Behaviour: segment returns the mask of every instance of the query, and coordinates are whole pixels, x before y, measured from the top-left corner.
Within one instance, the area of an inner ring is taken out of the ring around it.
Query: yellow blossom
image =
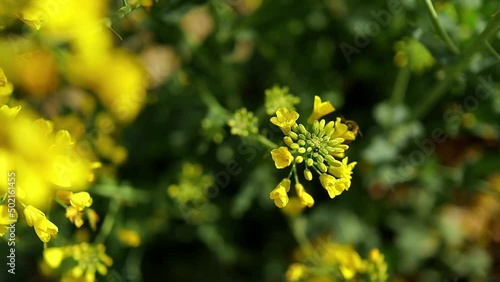
[[[293,159],[293,155],[289,152],[287,147],[282,146],[277,149],[273,149],[271,152],[272,158],[275,163],[276,168],[281,169],[282,169],[288,166],[292,163]]]
[[[80,228],[84,223],[83,218],[83,214],[82,212],[77,210],[75,207],[71,206],[69,206],[66,210],[66,217],[78,228]]]
[[[286,178],[280,182],[277,186],[270,194],[270,199],[274,200],[275,205],[280,208],[281,208],[285,207],[288,203],[289,199],[287,193],[289,191],[291,182],[290,179]]]
[[[353,162],[349,164],[348,163],[348,157],[346,157],[342,160],[341,165],[342,166],[335,167],[337,166],[331,166],[328,171],[330,175],[336,176],[334,177],[345,179],[345,182],[346,190],[350,188],[352,175],[352,170],[357,163],[358,162]]]
[[[333,132],[330,137],[330,138],[334,139],[335,138],[342,138],[345,140],[351,140],[349,141],[355,140],[356,136],[354,132],[350,131],[348,126],[344,123],[342,122],[341,118],[337,117],[335,124],[335,128]]]
[[[124,243],[129,246],[133,247],[137,247],[141,245],[141,238],[137,231],[128,229],[121,229],[119,230],[118,231],[118,238]]]
[[[43,243],[49,242],[52,236],[55,236],[58,232],[58,227],[46,218],[44,213],[36,208],[30,205],[28,205],[24,210],[24,212],[27,224],[31,227],[33,226],[37,235]]]
[[[302,184],[298,183],[295,186],[296,192],[303,206],[312,207],[314,204],[314,200],[312,196],[306,192]]]
[[[295,111],[291,111],[291,113],[288,109],[284,108],[281,108],[276,111],[276,117],[273,117],[269,120],[275,125],[280,127],[283,132],[283,133],[287,134],[289,133],[291,128],[296,122],[299,117],[299,114]]]
[[[16,222],[17,220],[17,213],[15,209],[12,210],[12,214],[11,214],[7,205],[1,205],[0,208],[0,236],[3,236],[8,230],[7,225],[9,225]]]
[[[72,194],[69,198],[70,204],[74,207],[79,211],[81,211],[87,207],[91,207],[93,200],[88,192],[77,192],[79,193]]]
[[[314,99],[314,104],[313,111],[311,115],[308,119],[308,122],[312,124],[313,122],[326,115],[331,113],[336,110],[335,109],[332,104],[328,101],[322,102],[321,98],[319,96],[315,96]]]
[[[57,247],[53,247],[51,248],[46,248],[43,253],[44,259],[47,264],[52,268],[54,269],[59,268],[60,264],[67,254],[65,250],[65,248]]]
[[[21,109],[21,106],[18,106],[10,108],[10,107],[6,105],[2,105],[0,108],[0,115],[3,115],[9,119],[11,119],[15,118]]]
[[[346,181],[343,179],[338,179],[328,174],[324,173],[320,175],[320,181],[322,185],[327,191],[330,197],[331,198],[335,198],[333,197],[340,195],[345,189],[346,191]]]
[[[0,97],[2,96],[6,96],[10,95],[13,91],[13,87],[12,83],[9,82],[2,69],[1,67],[0,70]]]
[[[290,265],[286,273],[286,278],[288,282],[293,282],[300,281],[305,275],[307,270],[305,265],[301,263],[295,263],[291,265]]]
[[[72,246],[72,258],[76,261],[77,265],[70,271],[69,275],[68,279],[71,281],[78,281],[83,278],[84,281],[91,282],[96,281],[95,273],[97,272],[102,275],[107,275],[107,267],[111,266],[113,262],[111,257],[108,256],[105,252],[105,246],[101,244],[97,245],[91,245],[85,242],[78,245]],[[70,276],[73,280],[69,279]]]

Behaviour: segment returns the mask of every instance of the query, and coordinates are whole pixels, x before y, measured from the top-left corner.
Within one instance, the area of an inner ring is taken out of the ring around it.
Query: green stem
[[[430,16],[433,24],[442,38],[445,42],[450,50],[451,51],[456,55],[460,54],[458,47],[454,44],[452,40],[443,27],[439,21],[438,18],[437,14],[432,4],[431,0],[424,0],[425,3]]]
[[[64,208],[66,209],[68,208],[68,204],[67,206],[63,201],[56,197],[55,200],[56,202]]]
[[[278,148],[278,145],[271,141],[269,139],[262,135],[257,135],[255,139],[263,145],[269,148],[269,149],[273,149]]]
[[[392,105],[396,105],[402,103],[407,90],[407,88],[410,78],[411,73],[408,63],[407,65],[400,69],[397,75],[396,79],[391,96],[391,103]]]
[[[97,244],[103,244],[106,239],[111,232],[113,228],[115,222],[117,218],[118,213],[120,206],[120,201],[116,199],[111,199],[109,205],[108,212],[101,227],[101,229],[95,240],[96,245]]]
[[[431,90],[424,100],[416,106],[414,113],[415,119],[420,119],[425,116],[428,112],[435,104],[446,92],[453,82],[457,74],[465,69],[468,65],[472,55],[484,48],[484,43],[487,42],[490,37],[494,35],[496,31],[500,28],[500,11],[494,14],[492,19],[483,31],[464,52],[460,60],[453,65],[451,65],[445,69],[445,78]]]
[[[487,49],[496,59],[500,61],[500,55],[491,45],[488,41],[485,41],[484,43]]]
[[[290,222],[293,235],[296,240],[299,244],[301,249],[306,257],[311,257],[313,253],[313,248],[306,235],[306,223],[307,223],[304,218],[300,217],[292,217]]]

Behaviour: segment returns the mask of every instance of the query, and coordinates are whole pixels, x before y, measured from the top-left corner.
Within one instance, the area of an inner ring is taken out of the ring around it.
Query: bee
[[[353,132],[355,136],[359,136],[358,135],[362,137],[363,136],[361,130],[360,132],[359,126],[355,121],[349,120],[346,119],[342,117],[342,122],[347,125],[349,131]]]

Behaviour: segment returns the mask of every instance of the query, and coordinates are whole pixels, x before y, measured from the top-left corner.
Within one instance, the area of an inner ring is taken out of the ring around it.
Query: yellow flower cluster
[[[333,282],[340,281],[336,278],[342,278],[342,281],[357,281],[380,282],[387,281],[388,277],[387,272],[387,265],[383,256],[377,248],[371,250],[367,259],[362,259],[361,257],[351,245],[337,244],[330,240],[326,241],[318,240],[318,243],[314,246],[313,257],[307,257],[301,262],[294,263],[290,265],[285,276],[288,282],[309,282],[316,281]]]
[[[95,224],[98,219],[97,214],[91,209],[86,209],[91,206],[93,202],[92,198],[88,192],[81,192],[75,193],[68,191],[59,191],[57,194],[57,198],[59,202],[66,206],[66,217],[79,229],[84,223],[83,217],[85,209],[87,211],[87,215],[91,224],[91,228],[95,230]]]
[[[349,146],[345,143],[356,139],[356,133],[350,129],[348,125],[339,118],[335,121],[326,122],[323,118],[320,122],[318,119],[334,111],[334,107],[328,102],[323,102],[320,97],[315,96],[313,112],[307,121],[312,124],[312,128],[308,129],[302,124],[296,123],[300,115],[295,111],[290,111],[285,108],[281,108],[276,111],[276,116],[271,118],[271,122],[279,127],[285,135],[284,142],[287,146],[282,146],[271,151],[271,155],[277,169],[283,169],[292,165],[289,177],[282,180],[274,190],[270,193],[270,197],[278,207],[282,208],[286,206],[289,200],[287,192],[289,191],[291,183],[290,178],[293,173],[296,182],[295,189],[302,206],[310,207],[314,205],[314,200],[311,195],[307,193],[298,179],[297,170],[297,164],[305,163],[304,178],[310,182],[313,178],[312,171],[316,172],[322,185],[327,191],[330,197],[333,198],[349,188],[351,184],[351,175],[356,162],[349,163],[345,153]]]
[[[108,1],[91,0],[82,2],[51,0],[32,0],[11,16],[16,16],[33,29],[32,33],[37,36],[15,37],[8,40],[0,38],[0,52],[3,58],[0,62],[7,74],[11,74],[15,85],[19,84],[26,93],[34,95],[46,95],[56,92],[60,75],[72,84],[90,90],[96,94],[107,109],[119,122],[130,122],[136,117],[145,102],[147,89],[150,83],[150,79],[145,69],[139,61],[126,51],[113,47],[113,33],[110,29],[110,20],[106,18],[108,13]],[[2,87],[2,77],[0,72],[0,94],[7,91],[6,86]],[[60,54],[56,59],[55,53]]]
[[[32,206],[29,205],[24,208],[24,213],[28,226],[34,227],[36,233],[42,242],[48,243],[50,239],[58,233],[58,228],[55,224],[48,220],[43,212]]]
[[[174,199],[180,204],[185,205],[189,203],[198,204],[202,203],[207,201],[206,191],[213,183],[213,177],[209,175],[203,174],[203,169],[201,165],[197,164],[188,163],[184,163],[183,165],[180,179],[179,184],[175,184],[169,185],[167,189],[167,193],[170,197]]]
[[[94,245],[84,242],[79,244],[70,246],[47,248],[44,251],[44,261],[50,268],[55,269],[59,268],[64,260],[70,258],[76,263],[69,271],[65,273],[61,280],[62,281],[81,281],[92,282],[96,281],[96,272],[102,275],[107,275],[107,268],[113,264],[113,260],[105,252],[105,248],[103,244]]]

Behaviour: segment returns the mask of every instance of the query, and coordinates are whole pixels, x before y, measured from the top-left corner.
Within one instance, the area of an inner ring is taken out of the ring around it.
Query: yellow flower
[[[317,120],[322,117],[335,111],[335,108],[331,104],[329,101],[323,102],[319,96],[315,96],[314,99],[314,105],[313,112],[309,118],[308,117],[308,122],[312,124],[315,120]]]
[[[287,147],[282,146],[277,149],[273,149],[271,152],[272,158],[275,163],[276,168],[281,169],[282,169],[288,166],[292,163],[293,159],[293,155],[289,152]]]
[[[46,243],[50,241],[51,237],[57,235],[58,231],[58,227],[53,223],[50,221],[45,217],[44,217],[35,224],[35,231],[41,241]]]
[[[277,186],[270,194],[270,199],[273,199],[276,206],[280,208],[282,208],[286,206],[289,200],[287,193],[289,191],[291,182],[290,179],[286,178],[280,182]]]
[[[306,272],[306,267],[304,264],[300,263],[295,263],[291,265],[290,265],[286,273],[286,278],[288,282],[294,282],[299,281],[305,276]]]
[[[9,225],[16,222],[17,220],[17,213],[15,209],[13,210],[12,215],[9,211],[9,209],[7,205],[1,205],[0,208],[0,236],[3,236],[8,230],[7,225]]]
[[[81,278],[84,281],[91,282],[96,281],[96,276],[95,278],[96,271],[102,275],[107,275],[107,267],[111,266],[113,262],[111,257],[108,256],[105,252],[105,246],[101,244],[97,245],[91,245],[85,242],[81,243],[81,244],[73,246],[72,254],[73,259],[78,263],[70,272],[70,276],[74,279],[69,281],[80,281]]]
[[[31,227],[36,224],[36,222],[40,220],[41,218],[45,218],[45,214],[43,212],[36,208],[30,205],[29,205],[24,209],[24,213],[26,220],[27,224]]]
[[[72,194],[69,198],[71,205],[77,209],[77,211],[81,211],[87,207],[91,207],[93,200],[88,192],[77,192],[79,193]]]
[[[132,247],[137,247],[141,245],[141,238],[137,231],[133,230],[125,229],[121,229],[119,230],[118,231],[118,238],[124,243]]]
[[[343,179],[337,179],[334,177],[328,174],[323,173],[325,174],[320,175],[320,181],[322,185],[327,191],[330,197],[331,198],[335,198],[333,197],[340,195],[345,189],[346,191],[346,181]]]
[[[46,243],[50,241],[51,237],[56,235],[58,232],[58,227],[46,218],[44,213],[29,204],[24,210],[25,215],[27,223],[30,227],[33,226],[37,235],[41,241]]]
[[[355,136],[354,132],[350,131],[348,126],[342,122],[341,118],[337,117],[335,124],[335,128],[333,132],[330,137],[331,139],[338,138],[342,138],[345,140],[355,140],[356,134]]]
[[[0,69],[0,96],[6,96],[10,95],[13,91],[13,87],[12,83],[8,82],[7,78],[4,73],[1,67]]]
[[[281,108],[276,111],[276,117],[272,117],[270,120],[275,125],[280,127],[284,134],[285,134],[289,133],[291,128],[296,122],[299,117],[299,114],[295,111],[289,112],[289,110],[285,108]]]
[[[3,115],[9,119],[11,119],[15,118],[21,109],[21,106],[18,106],[10,108],[10,107],[6,105],[2,105],[0,108],[0,115]]]
[[[298,183],[295,186],[296,192],[303,206],[312,207],[314,204],[314,200],[312,196],[306,192],[302,184]]]
[[[69,206],[66,210],[66,217],[78,228],[79,228],[84,224],[83,217],[83,213],[77,210],[78,209],[72,206]]]
[[[59,268],[60,265],[63,259],[66,257],[67,253],[65,249],[66,248],[55,247],[51,247],[53,248],[46,248],[43,253],[44,259],[47,264],[52,268],[54,269]]]
[[[342,161],[340,166],[339,167],[331,166],[328,171],[331,175],[336,176],[334,177],[345,179],[346,190],[350,188],[352,175],[352,170],[357,163],[358,162],[353,162],[347,165],[348,161],[348,157],[345,157]]]

